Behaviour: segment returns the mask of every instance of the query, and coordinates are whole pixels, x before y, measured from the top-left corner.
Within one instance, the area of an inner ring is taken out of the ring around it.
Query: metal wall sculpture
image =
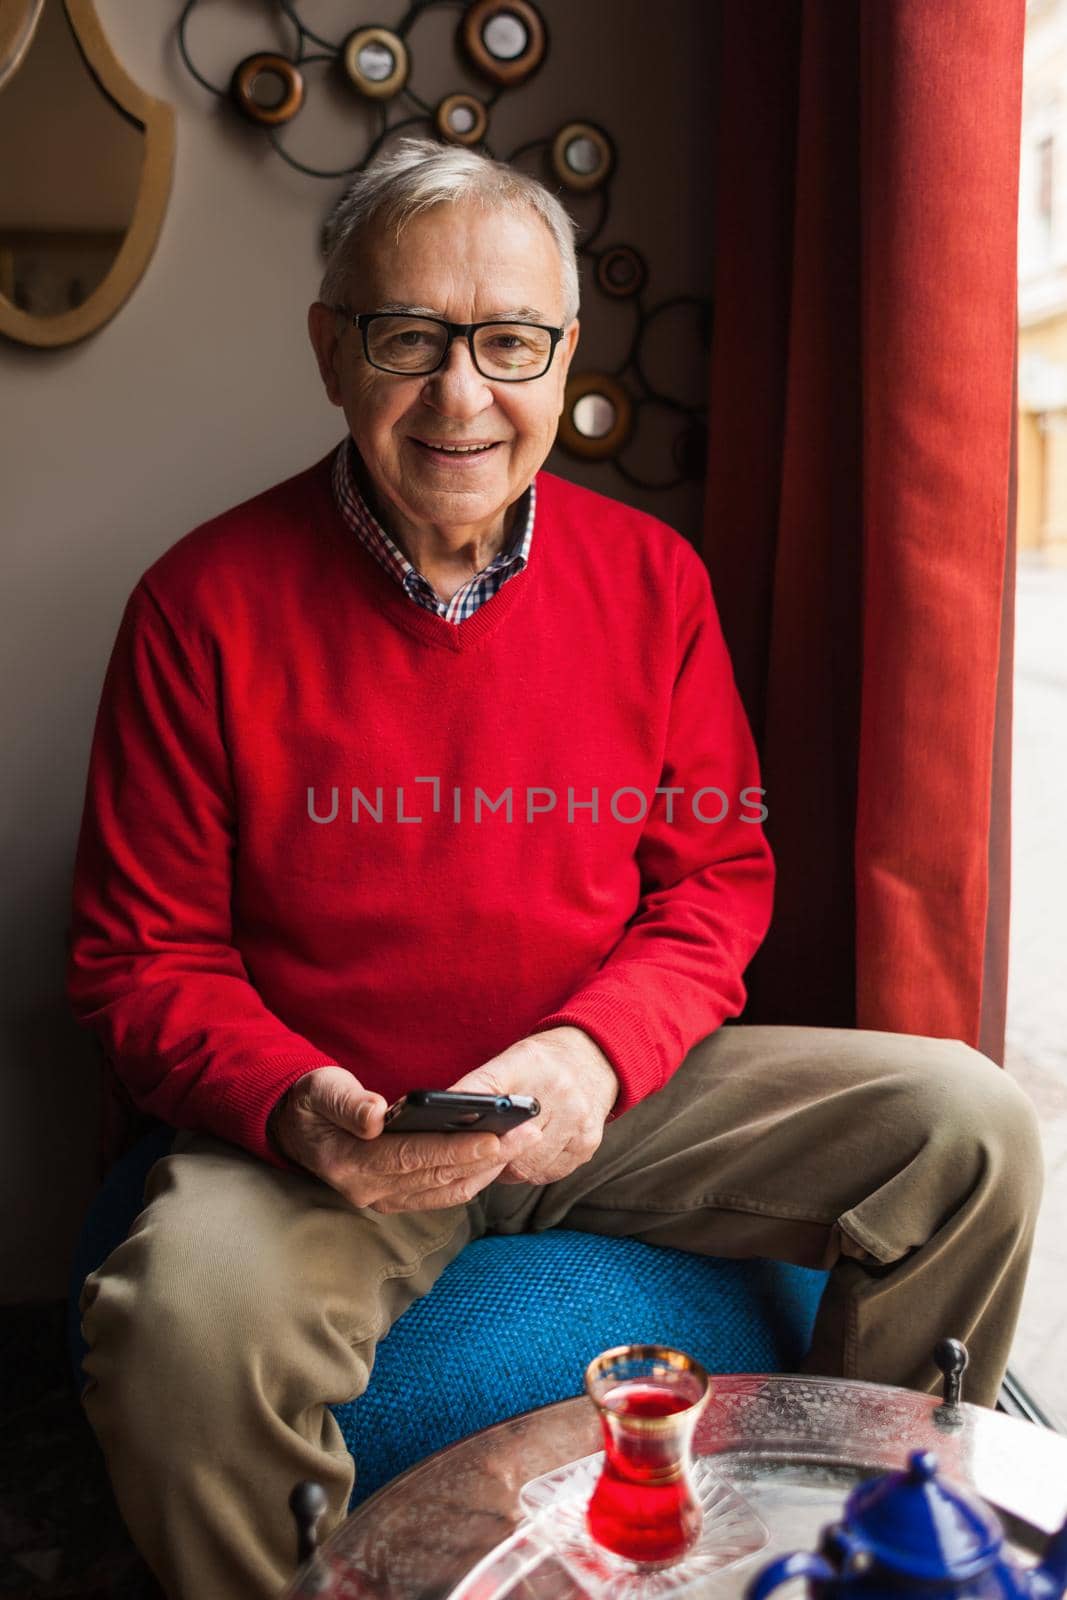
[[[179,53],[194,79],[262,131],[282,160],[307,175],[331,180],[350,176],[368,164],[386,140],[402,130],[420,128],[444,142],[471,146],[508,163],[538,151],[545,165],[545,176],[576,196],[597,195],[600,204],[594,222],[579,236],[578,253],[589,263],[596,288],[610,300],[629,302],[634,331],[625,357],[613,370],[571,372],[557,442],[567,453],[588,460],[610,460],[626,481],[645,490],[667,489],[704,475],[706,412],[652,384],[642,352],[650,329],[665,310],[690,306],[704,347],[710,343],[710,301],[686,294],[651,304],[647,297],[648,265],[630,243],[601,243],[610,213],[611,182],[616,174],[616,149],[608,131],[591,121],[570,120],[552,134],[525,142],[509,153],[499,154],[490,145],[492,110],[502,95],[524,84],[543,65],[548,53],[548,29],[537,7],[528,0],[473,0],[463,7],[456,35],[457,52],[488,85],[484,96],[457,91],[430,105],[411,87],[412,51],[408,40],[419,17],[438,6],[453,6],[456,0],[413,0],[397,27],[359,26],[338,43],[322,37],[303,23],[294,0],[267,0],[293,28],[293,53],[258,52],[237,63],[225,88],[212,83],[193,65],[188,27],[199,0],[186,0],[177,25]],[[355,95],[378,110],[378,130],[355,161],[328,171],[299,161],[284,148],[280,131],[299,114],[307,94],[303,66],[327,61]],[[638,475],[626,458],[642,410],[651,407],[663,408],[675,423],[670,469],[654,481]]]

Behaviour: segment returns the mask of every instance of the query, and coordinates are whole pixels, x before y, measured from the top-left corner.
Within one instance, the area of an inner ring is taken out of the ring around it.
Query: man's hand
[[[322,1067],[299,1079],[273,1109],[268,1123],[269,1136],[282,1153],[339,1191],[353,1206],[388,1213],[439,1209],[468,1201],[541,1139],[537,1121],[515,1128],[502,1137],[490,1133],[382,1134],[386,1100],[380,1095],[365,1089],[351,1073],[340,1067]]]
[[[563,1025],[523,1038],[494,1058],[448,1087],[457,1091],[533,1095],[540,1101],[541,1112],[536,1121],[543,1133],[540,1142],[527,1151],[509,1157],[507,1167],[499,1174],[499,1182],[543,1184],[558,1180],[589,1160],[601,1143],[605,1121],[617,1097],[620,1083],[607,1056],[582,1029]]]

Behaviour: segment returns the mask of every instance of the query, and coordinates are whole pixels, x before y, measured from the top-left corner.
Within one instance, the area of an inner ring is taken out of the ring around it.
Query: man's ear
[[[567,328],[560,343],[558,357],[558,390],[559,404],[558,415],[562,415],[565,403],[567,377],[573,356],[578,343],[580,326],[576,318]]]
[[[344,331],[336,311],[321,301],[315,301],[308,310],[308,330],[322,380],[329,400],[336,406],[343,404],[338,366],[340,332]]]
[[[562,340],[564,360],[564,375],[566,375],[578,343],[580,332],[580,323],[576,318],[567,329]]]

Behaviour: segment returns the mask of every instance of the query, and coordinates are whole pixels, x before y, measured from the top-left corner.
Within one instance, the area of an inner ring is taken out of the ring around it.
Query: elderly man
[[[184,537],[145,572],[129,599],[102,694],[77,865],[70,993],[139,1105],[179,1130],[129,1238],[84,1285],[88,1411],[132,1535],[171,1597],[222,1600],[272,1595],[293,1569],[286,1495],[305,1476],[327,1486],[330,1527],[345,1515],[354,1470],[327,1405],[363,1392],[379,1338],[474,1236],[565,1225],[718,1255],[763,1255],[832,1269],[807,1369],[931,1388],[933,1344],[948,1333],[971,1344],[971,1397],[991,1404],[1004,1369],[1030,1247],[1041,1165],[1032,1112],[1006,1076],[961,1043],[846,1031],[720,1026],[743,1009],[742,973],[769,924],[772,880],[756,761],[700,559],[682,537],[652,518],[544,473],[578,336],[578,282],[571,223],[537,182],[472,152],[408,140],[361,175],[343,204],[310,333],[328,398],[345,412],[349,437],[322,462]],[[387,1103],[416,1086],[535,1095],[541,1114],[507,1134],[382,1132]]]

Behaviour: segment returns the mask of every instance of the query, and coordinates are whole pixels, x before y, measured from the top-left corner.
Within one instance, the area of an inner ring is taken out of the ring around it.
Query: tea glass
[[[693,1357],[660,1345],[629,1345],[608,1350],[592,1360],[585,1373],[585,1387],[599,1414],[605,1445],[605,1464],[586,1511],[586,1527],[593,1542],[648,1569],[672,1566],[698,1542],[702,1528],[702,1511],[692,1483],[692,1441],[697,1421],[712,1392],[708,1374]]]

